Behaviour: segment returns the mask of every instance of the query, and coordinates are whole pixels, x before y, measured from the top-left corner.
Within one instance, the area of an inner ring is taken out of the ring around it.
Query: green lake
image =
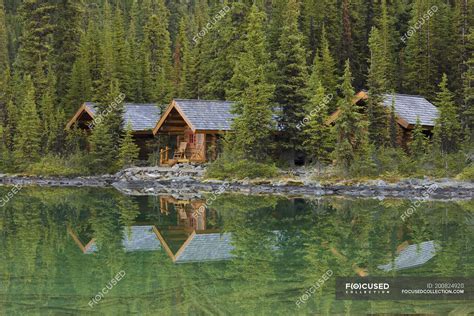
[[[413,204],[410,200],[392,199],[353,199],[334,197],[313,200],[275,196],[222,195],[187,198],[168,196],[125,196],[112,189],[82,188],[76,189],[54,188],[25,188],[0,206],[0,315],[68,315],[87,314],[110,315],[342,315],[397,314],[464,315],[474,312],[474,301],[363,301],[335,300],[335,276],[439,276],[474,277],[474,201],[425,201],[404,221],[399,217]],[[295,304],[303,293],[320,279],[330,269],[333,275],[300,305]],[[424,256],[394,263],[408,249],[427,252]],[[4,198],[11,189],[2,186],[0,196]]]

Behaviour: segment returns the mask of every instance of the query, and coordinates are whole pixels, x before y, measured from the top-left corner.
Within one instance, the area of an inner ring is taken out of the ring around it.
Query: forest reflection
[[[334,295],[334,276],[398,276],[474,276],[474,201],[439,202],[428,201],[404,223],[399,216],[410,205],[411,201],[396,199],[350,199],[334,197],[316,200],[267,196],[221,195],[205,212],[195,214],[195,210],[205,203],[206,197],[184,197],[168,196],[128,197],[113,190],[97,189],[25,189],[0,210],[0,310],[0,314],[59,312],[90,312],[89,301],[117,272],[124,270],[127,276],[93,309],[108,314],[121,312],[159,315],[204,314],[277,314],[412,313],[440,314],[474,312],[474,304],[438,301],[427,302],[353,301],[337,301]],[[335,275],[300,308],[294,305],[299,296],[330,268]]]

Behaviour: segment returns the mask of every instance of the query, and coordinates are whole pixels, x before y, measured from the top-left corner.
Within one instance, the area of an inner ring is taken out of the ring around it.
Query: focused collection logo
[[[353,282],[346,282],[345,284],[346,294],[389,294],[390,292],[390,284],[388,283],[362,282],[355,283]]]

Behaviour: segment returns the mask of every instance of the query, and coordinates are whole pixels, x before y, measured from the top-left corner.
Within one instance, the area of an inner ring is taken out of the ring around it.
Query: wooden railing
[[[171,149],[167,146],[166,145],[165,149],[161,149],[160,152],[160,165],[167,163],[169,159],[169,153]]]

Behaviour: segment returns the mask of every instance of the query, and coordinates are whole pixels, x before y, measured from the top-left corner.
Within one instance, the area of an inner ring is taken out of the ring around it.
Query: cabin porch
[[[169,135],[169,140],[165,146],[160,149],[160,165],[172,166],[178,163],[206,163],[215,160],[217,157],[217,145],[220,135],[203,133],[198,132],[194,133],[190,129],[186,129],[181,133]]]

